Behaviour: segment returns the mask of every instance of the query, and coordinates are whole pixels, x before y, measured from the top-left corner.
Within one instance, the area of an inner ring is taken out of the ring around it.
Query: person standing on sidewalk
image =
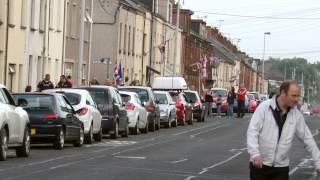
[[[212,93],[211,88],[209,88],[206,93],[205,96],[205,109],[204,120],[206,120],[210,117],[212,116],[212,109],[213,97]]]
[[[312,157],[315,164],[315,168],[318,176],[320,175],[320,152],[314,139],[307,125],[301,112],[296,108],[300,97],[300,88],[296,81],[284,81],[280,87],[280,95],[273,96],[273,98],[262,102],[258,107],[251,118],[247,133],[247,147],[250,158],[250,180],[289,180],[289,157],[288,153],[292,146],[294,137],[298,137],[304,144],[304,147],[308,150]]]
[[[230,91],[228,93],[227,98],[228,108],[227,112],[228,118],[232,118],[233,116],[234,100],[235,102],[236,96],[236,95],[234,87],[231,87]]]
[[[42,90],[53,89],[54,87],[54,86],[50,79],[50,74],[46,74],[44,79],[38,83],[37,87],[37,91],[40,92],[44,91]]]
[[[219,94],[217,98],[216,103],[217,117],[220,118],[221,118],[221,110],[222,96]]]
[[[245,86],[244,88],[244,84],[241,84],[238,90],[237,95],[237,101],[238,105],[237,110],[237,118],[242,118],[245,114],[245,103],[246,91],[247,93]]]

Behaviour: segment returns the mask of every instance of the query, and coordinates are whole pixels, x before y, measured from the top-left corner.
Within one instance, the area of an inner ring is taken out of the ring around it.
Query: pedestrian
[[[221,108],[222,98],[221,94],[219,94],[216,101],[217,116],[219,118],[221,118]]]
[[[237,105],[238,103],[237,112],[237,118],[242,118],[245,114],[245,103],[246,91],[247,93],[245,86],[244,88],[244,84],[241,84],[238,90],[237,95]]]
[[[275,96],[271,99],[265,101],[259,105],[251,118],[247,133],[247,148],[250,155],[250,180],[289,180],[289,157],[288,153],[292,145],[295,135],[304,143],[304,147],[311,153],[318,176],[320,175],[320,152],[314,139],[305,121],[303,116],[296,106],[300,97],[300,86],[294,81],[284,81],[280,87],[280,94]]]
[[[70,81],[68,81],[66,77],[64,76],[66,75],[61,75],[60,78],[60,80],[56,86],[56,88],[72,88],[72,85]]]
[[[67,81],[71,84],[71,88],[72,88],[74,84],[74,80],[72,79],[71,75],[68,75],[67,77]]]
[[[206,93],[205,96],[205,109],[204,120],[207,120],[210,116],[211,118],[212,113],[212,109],[213,97],[212,93],[210,88],[209,88]]]
[[[98,83],[96,76],[95,78],[94,76],[90,83],[90,85],[100,85],[99,81]]]
[[[85,78],[82,78],[81,81],[81,85],[79,86],[87,86],[87,82]]]
[[[235,88],[233,87],[231,87],[230,91],[228,93],[227,98],[228,108],[227,112],[228,118],[232,118],[233,116],[234,100],[235,102],[236,97]]]
[[[54,87],[53,83],[50,81],[50,74],[46,74],[44,79],[38,83],[37,87],[37,91],[40,92],[47,89],[53,89]]]
[[[25,89],[25,92],[31,92],[32,90],[32,86],[31,85],[27,85]]]

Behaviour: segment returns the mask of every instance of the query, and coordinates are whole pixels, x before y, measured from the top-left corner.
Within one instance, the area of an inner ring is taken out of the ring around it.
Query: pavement
[[[14,152],[10,152],[10,156],[6,162],[0,162],[0,179],[49,180],[55,179],[64,180],[98,180],[102,179],[115,180],[139,180],[143,179],[148,180],[204,180],[208,179],[213,180],[249,180],[249,157],[246,147],[246,132],[250,118],[252,114],[247,114],[243,119],[227,119],[226,117],[216,118],[214,117],[203,123],[194,123],[194,125],[179,126],[178,128],[162,128],[159,132],[145,134],[131,135],[127,138],[120,138],[116,140],[105,137],[102,142],[77,148],[69,145],[62,150],[54,150],[51,145],[32,145],[30,157],[26,158],[16,158]],[[314,173],[313,163],[310,156],[304,148],[303,144],[299,140],[295,140],[290,155],[291,159],[290,176],[290,180],[316,180]],[[319,132],[320,126],[320,121],[318,116],[306,116],[306,121],[315,137],[318,144],[320,144]]]

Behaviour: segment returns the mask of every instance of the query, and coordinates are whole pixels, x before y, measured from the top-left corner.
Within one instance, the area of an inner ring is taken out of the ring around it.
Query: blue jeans
[[[233,107],[234,105],[233,104],[229,104],[228,107],[227,113],[228,117],[231,117],[232,119],[233,115]]]
[[[216,109],[217,107],[217,116],[220,116],[221,114],[221,105],[218,105],[218,103]]]

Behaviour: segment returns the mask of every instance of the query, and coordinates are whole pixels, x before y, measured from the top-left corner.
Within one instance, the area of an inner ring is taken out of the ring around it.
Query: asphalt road
[[[176,128],[167,129],[163,128],[160,132],[145,134],[141,134],[136,136],[132,135],[127,138],[122,138],[115,140],[104,138],[103,142],[90,145],[85,145],[81,148],[76,148],[69,145],[63,150],[55,150],[49,145],[42,145],[32,146],[31,154],[29,158],[16,158],[14,152],[10,153],[10,158],[4,162],[0,162],[0,179],[49,180],[54,179],[65,180],[98,180],[102,179],[115,180],[139,180],[143,179],[148,180],[204,180],[208,179],[213,180],[249,180],[248,161],[249,157],[246,148],[246,131],[251,115],[247,115],[242,119],[213,118],[204,123],[195,123],[191,126],[180,126]],[[291,151],[291,162],[290,179],[295,180],[311,180],[316,179],[313,175],[314,172],[312,160],[310,160],[310,156],[303,147],[302,143],[296,140]],[[320,129],[320,118],[315,116],[305,118],[314,135],[318,144],[320,144],[320,139],[318,133],[318,129]]]

